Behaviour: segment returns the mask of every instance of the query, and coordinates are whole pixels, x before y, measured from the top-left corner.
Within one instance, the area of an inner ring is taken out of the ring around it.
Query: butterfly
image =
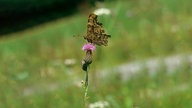
[[[105,32],[102,26],[102,23],[98,22],[97,17],[99,16],[95,15],[97,14],[91,13],[88,18],[87,31],[86,37],[85,35],[84,38],[85,39],[90,43],[92,43],[100,46],[102,45],[107,46],[108,44],[108,38],[112,36],[111,35],[105,34]]]
[[[97,17],[98,16],[93,13],[91,13],[88,18],[87,31],[86,37],[85,35],[84,38],[85,39],[89,42],[87,43],[91,43],[90,46],[91,46],[95,44],[100,46],[102,45],[107,46],[108,42],[108,38],[112,36],[108,35],[107,33],[106,35],[102,26],[102,23],[98,22]],[[86,51],[86,56],[82,61],[82,69],[86,72],[85,85],[86,89],[88,86],[88,73],[87,69],[88,67],[92,62],[92,52],[93,48],[92,50],[90,49]]]

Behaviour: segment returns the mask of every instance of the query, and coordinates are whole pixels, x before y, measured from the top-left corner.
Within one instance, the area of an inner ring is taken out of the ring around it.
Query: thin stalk
[[[85,81],[84,88],[85,86],[85,92],[84,96],[85,106],[89,105],[88,104],[87,99],[88,101],[88,71],[84,71],[86,72]]]

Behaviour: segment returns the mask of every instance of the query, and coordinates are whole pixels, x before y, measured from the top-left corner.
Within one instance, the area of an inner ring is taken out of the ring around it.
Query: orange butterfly
[[[85,39],[90,43],[92,43],[100,46],[102,45],[107,46],[108,42],[108,41],[107,39],[112,36],[109,36],[111,35],[105,34],[105,33],[102,26],[102,23],[98,22],[97,19],[97,15],[96,15],[93,13],[91,13],[88,18],[87,30],[87,34],[88,35],[84,36],[84,40]]]

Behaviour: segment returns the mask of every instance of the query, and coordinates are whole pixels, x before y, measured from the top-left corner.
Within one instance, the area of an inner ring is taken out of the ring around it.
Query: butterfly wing
[[[106,34],[105,33],[103,29],[102,24],[103,23],[98,22],[97,19],[97,15],[96,15],[92,13],[91,13],[88,18],[87,30],[87,34],[84,38],[89,42],[100,46],[101,45],[107,46],[108,40],[108,38],[111,36]]]

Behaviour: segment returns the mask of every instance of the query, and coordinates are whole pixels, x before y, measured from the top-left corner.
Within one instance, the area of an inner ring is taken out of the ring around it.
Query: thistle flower
[[[96,50],[95,49],[95,47],[92,43],[88,43],[88,44],[83,45],[82,50],[86,51],[86,55],[84,59],[82,61],[82,68],[86,73],[85,84],[85,88],[89,87],[88,86],[88,73],[87,69],[88,67],[92,62],[92,51]],[[86,96],[87,91],[85,94],[85,98]]]
[[[85,44],[82,48],[82,50],[87,51],[89,50],[94,51],[95,50],[95,46],[91,43],[87,43],[89,44]]]
[[[82,61],[82,69],[85,71],[87,71],[87,67],[92,63],[92,51],[96,50],[95,49],[95,46],[91,43],[87,43],[89,44],[85,44],[82,49],[82,50],[86,51],[86,55],[84,59]]]

